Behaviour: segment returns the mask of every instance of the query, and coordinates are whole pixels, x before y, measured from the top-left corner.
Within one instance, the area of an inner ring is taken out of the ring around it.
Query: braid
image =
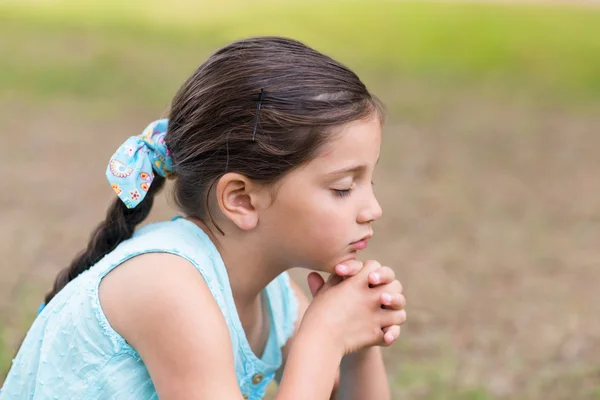
[[[44,298],[47,305],[53,297],[72,280],[82,273],[90,268],[124,241],[131,238],[137,225],[144,221],[150,212],[154,201],[154,197],[164,186],[165,178],[156,174],[148,192],[140,204],[130,210],[119,198],[115,199],[107,212],[106,219],[97,226],[91,237],[86,249],[73,260],[70,266],[59,272],[52,289]]]

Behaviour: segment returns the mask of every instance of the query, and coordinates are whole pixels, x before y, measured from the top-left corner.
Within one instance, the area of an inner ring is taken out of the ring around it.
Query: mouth
[[[369,234],[365,236],[359,240],[351,243],[350,245],[352,249],[356,251],[359,250],[364,250],[368,245],[368,239],[370,239],[373,235],[373,233],[369,233]]]

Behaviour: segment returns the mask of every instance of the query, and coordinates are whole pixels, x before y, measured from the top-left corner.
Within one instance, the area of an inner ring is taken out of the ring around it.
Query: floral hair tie
[[[106,176],[114,191],[128,208],[134,208],[144,199],[156,173],[164,177],[170,177],[174,174],[172,159],[166,146],[165,139],[169,119],[160,119],[149,124],[142,134],[128,138],[117,150],[112,156],[106,170]]]

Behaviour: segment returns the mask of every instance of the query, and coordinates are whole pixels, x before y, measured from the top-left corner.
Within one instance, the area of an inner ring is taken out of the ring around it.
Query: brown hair
[[[227,172],[238,172],[253,180],[267,184],[275,182],[288,172],[312,159],[332,128],[350,122],[376,116],[384,120],[384,106],[367,89],[355,73],[335,60],[295,40],[279,37],[255,37],[231,43],[210,56],[187,80],[175,95],[170,111],[166,144],[171,154],[176,175],[174,190],[175,201],[184,214],[202,219],[212,217],[208,208],[208,194],[213,184]],[[163,187],[165,178],[156,175],[147,195],[137,207],[128,210],[118,197],[109,208],[105,221],[100,224],[92,235],[86,250],[77,256],[69,267],[59,273],[52,290],[46,297],[46,303],[71,280],[97,262],[120,243],[132,236],[136,226],[146,218],[152,206],[154,196]],[[256,113],[260,89],[264,88],[260,111]],[[255,141],[252,137],[255,118],[258,118]]]

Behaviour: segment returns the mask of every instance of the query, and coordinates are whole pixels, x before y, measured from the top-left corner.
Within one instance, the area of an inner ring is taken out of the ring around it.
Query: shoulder
[[[171,321],[186,325],[194,322],[193,315],[202,314],[206,323],[214,323],[216,327],[226,324],[210,290],[203,278],[191,262],[174,254],[162,253],[145,253],[126,261],[102,279],[99,289],[99,295],[102,308],[113,328],[130,342],[141,340],[144,332],[137,328],[141,324],[147,325],[147,328],[162,329],[160,325],[167,321]],[[161,320],[150,318],[158,316],[165,317]],[[187,315],[187,320],[181,317]]]
[[[99,295],[102,307],[112,326],[120,333],[127,333],[131,324],[132,316],[136,319],[142,320],[150,313],[154,314],[172,312],[175,305],[178,310],[194,313],[198,311],[199,305],[204,309],[216,306],[213,295],[202,276],[190,261],[177,255],[166,253],[145,253],[126,261],[116,268],[103,278],[100,284]]]
[[[162,396],[182,390],[199,390],[203,392],[209,388],[221,393],[236,387],[235,372],[232,348],[226,323],[221,311],[203,277],[189,261],[176,255],[164,253],[149,253],[130,259],[108,274],[101,282],[99,295],[102,307],[111,325],[141,356],[149,371],[158,393]],[[222,390],[214,385],[222,384]]]

